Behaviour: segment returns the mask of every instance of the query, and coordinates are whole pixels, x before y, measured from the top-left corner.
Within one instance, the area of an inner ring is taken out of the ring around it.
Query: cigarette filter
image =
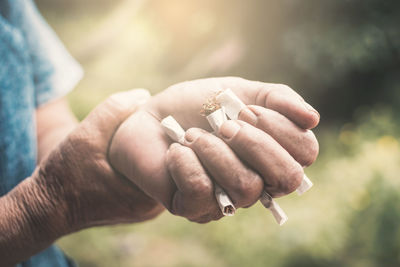
[[[171,139],[182,144],[184,143],[184,139],[185,131],[180,125],[172,116],[168,116],[161,121],[161,124],[164,130]],[[215,196],[219,206],[224,216],[234,216],[236,209],[229,197],[223,190],[219,185],[215,184]],[[209,115],[215,123],[210,125],[217,125],[222,120],[226,120],[226,116],[222,109],[222,112],[213,113]]]
[[[234,93],[231,89],[227,89],[222,92],[216,96],[216,100],[219,102],[222,107],[225,107],[226,111],[227,114],[230,119],[237,119],[241,110],[247,106],[234,94]],[[313,184],[309,178],[305,175],[304,174],[303,180],[299,187],[296,191],[297,191],[298,195],[301,195],[310,189],[313,185]]]

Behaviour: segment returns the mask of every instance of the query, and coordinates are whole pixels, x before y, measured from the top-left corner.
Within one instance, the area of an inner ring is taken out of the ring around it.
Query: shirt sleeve
[[[9,19],[22,33],[26,41],[28,51],[30,55],[32,67],[32,73],[35,89],[35,103],[36,107],[48,102],[62,97],[72,90],[83,77],[83,68],[73,59],[55,33],[46,22],[40,14],[33,0],[9,0],[13,2],[11,6],[15,7],[10,10],[9,15]]]

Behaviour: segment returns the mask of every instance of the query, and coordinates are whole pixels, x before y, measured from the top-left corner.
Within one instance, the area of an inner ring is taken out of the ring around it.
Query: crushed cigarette
[[[260,196],[260,201],[263,205],[266,208],[270,210],[276,221],[280,226],[284,224],[288,219],[288,217],[276,201],[274,201],[272,197],[264,190],[261,197]]]
[[[299,196],[300,195],[301,195],[310,189],[313,185],[312,181],[305,175],[307,174],[304,174],[303,179],[300,185],[296,190]]]
[[[211,113],[207,116],[206,117],[210,125],[214,131],[216,133],[217,133],[219,128],[227,119],[224,106],[223,108],[219,108]]]
[[[247,106],[235,95],[231,89],[227,89],[222,92],[219,93],[216,97],[216,102],[218,103],[226,109],[226,113],[230,119],[236,120],[241,110]]]
[[[219,206],[224,216],[233,216],[235,213],[236,209],[229,197],[226,193],[220,186],[216,184],[215,186],[215,190],[214,192]]]
[[[202,108],[200,112],[201,115],[206,116],[210,115],[212,113],[217,110],[221,107],[219,102],[216,100],[217,96],[222,92],[220,91],[218,92],[217,92],[205,101],[207,102],[202,105]]]
[[[227,89],[217,94],[215,98],[216,102],[220,104],[223,108],[224,107],[227,114],[230,119],[237,119],[241,110],[247,106],[234,94],[234,93],[231,89]],[[304,176],[302,182],[297,190],[298,195],[301,195],[310,189],[313,185],[313,184],[309,178],[305,175]]]
[[[184,130],[180,125],[172,116],[168,116],[161,121],[161,124],[164,130],[169,137],[176,142],[183,144],[184,142],[185,131]]]
[[[168,136],[174,141],[183,144],[184,142],[185,131],[181,126],[172,116],[168,116],[161,121],[161,125]],[[223,190],[219,185],[215,184],[215,196],[219,206],[224,216],[234,216],[236,209],[229,197]],[[218,116],[214,115],[213,118],[217,118],[218,117],[217,121],[221,121],[221,114]],[[221,113],[224,116],[226,121],[226,116],[224,112]]]

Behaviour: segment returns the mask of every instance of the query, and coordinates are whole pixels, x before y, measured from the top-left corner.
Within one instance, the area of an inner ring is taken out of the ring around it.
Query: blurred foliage
[[[85,77],[69,97],[72,109],[79,118],[83,118],[97,103],[113,92],[138,87],[148,88],[154,94],[177,82],[209,76],[237,75],[245,78],[289,84],[321,112],[321,125],[316,131],[321,146],[321,155],[316,163],[307,169],[307,173],[315,183],[315,188],[300,198],[294,195],[278,200],[290,217],[286,226],[278,227],[269,213],[258,204],[250,209],[240,210],[235,217],[204,225],[197,225],[165,213],[157,219],[147,223],[125,226],[94,228],[64,238],[58,243],[84,267],[97,266],[316,266],[400,266],[399,197],[400,153],[398,139],[400,135],[400,30],[400,0],[283,0],[279,1],[177,0],[36,0],[42,12],[86,71]]]
[[[400,2],[396,0],[330,0],[326,1],[312,0],[303,1],[295,0],[270,1],[258,0],[249,1],[177,0],[118,0],[88,0],[84,1],[72,0],[37,0],[45,15],[87,71],[85,78],[71,97],[76,112],[81,118],[98,102],[111,92],[136,87],[144,87],[157,92],[176,82],[207,76],[237,75],[252,79],[290,84],[320,110],[325,123],[333,121],[345,122],[360,105],[369,105],[379,102],[390,104],[398,111],[400,96]]]

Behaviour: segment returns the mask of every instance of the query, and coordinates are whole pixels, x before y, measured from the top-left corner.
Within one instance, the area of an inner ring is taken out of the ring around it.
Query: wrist
[[[8,202],[17,209],[24,222],[26,229],[34,240],[40,242],[40,239],[54,240],[70,232],[70,225],[67,216],[67,206],[64,200],[64,193],[58,189],[59,185],[55,184],[52,179],[47,179],[39,169],[37,169],[32,176],[26,179],[7,195]]]
[[[54,194],[53,189],[42,183],[45,177],[41,177],[37,169],[32,176],[26,179],[6,195],[0,198],[0,209],[1,213],[0,224],[0,258],[8,260],[7,264],[11,265],[24,260],[51,245],[55,240],[71,231],[65,219],[65,204],[59,201],[61,196],[53,198]]]

